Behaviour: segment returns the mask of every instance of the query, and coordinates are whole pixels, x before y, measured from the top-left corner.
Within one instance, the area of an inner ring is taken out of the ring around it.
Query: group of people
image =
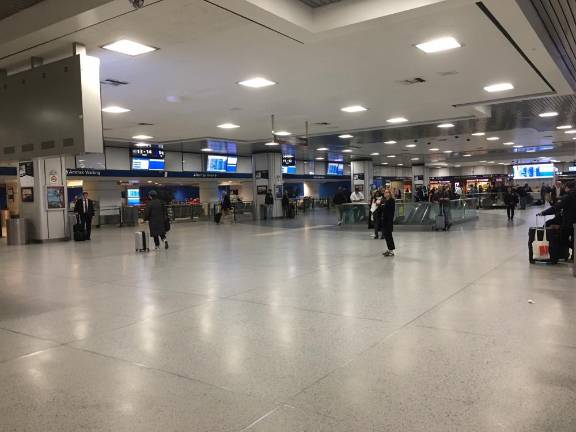
[[[574,224],[576,224],[576,182],[570,182],[562,186],[558,184],[555,197],[549,208],[539,213],[539,216],[555,215],[554,219],[547,222],[547,226],[558,225],[560,229],[560,241],[562,250],[567,250],[574,245]],[[571,259],[574,260],[574,248]]]

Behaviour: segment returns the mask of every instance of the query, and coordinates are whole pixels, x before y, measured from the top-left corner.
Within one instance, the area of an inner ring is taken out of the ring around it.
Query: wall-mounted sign
[[[47,208],[50,210],[65,209],[65,201],[64,186],[47,186],[47,195],[46,193],[47,201]]]
[[[361,181],[365,180],[365,174],[363,173],[357,173],[359,174],[354,174],[353,179],[356,180],[363,180]]]
[[[34,170],[32,161],[19,162],[19,171],[18,169],[19,174],[20,186],[23,187],[34,187]]]
[[[267,186],[265,185],[258,185],[257,188],[257,195],[266,195],[267,191]]]
[[[51,170],[48,174],[48,183],[52,185],[56,185],[60,183],[59,180],[59,176],[57,171],[55,170]]]
[[[29,203],[34,202],[34,198],[33,189],[32,187],[22,187],[21,190],[21,196],[22,202]]]
[[[267,179],[269,178],[269,174],[268,170],[261,170],[259,171],[255,171],[255,179]]]

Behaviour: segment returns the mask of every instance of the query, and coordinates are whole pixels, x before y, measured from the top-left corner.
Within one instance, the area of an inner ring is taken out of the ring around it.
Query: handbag
[[[550,260],[550,244],[547,238],[547,232],[546,227],[542,229],[537,229],[535,233],[535,239],[532,244],[533,257],[537,260]],[[542,240],[538,240],[538,235],[539,231],[543,231],[543,235]]]

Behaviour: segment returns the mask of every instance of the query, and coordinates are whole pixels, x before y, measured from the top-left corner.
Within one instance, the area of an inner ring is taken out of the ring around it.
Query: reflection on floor
[[[531,267],[527,261],[527,223],[520,219],[509,225],[502,211],[493,211],[451,232],[396,232],[397,257],[383,258],[383,242],[370,239],[368,231],[350,231],[330,227],[335,218],[320,214],[300,219],[257,225],[176,224],[170,235],[171,249],[139,255],[133,251],[133,229],[96,229],[91,242],[8,247],[0,242],[0,431],[262,431],[529,432],[572,432],[576,431],[576,283],[567,265]],[[519,212],[518,217],[531,222],[535,211]]]

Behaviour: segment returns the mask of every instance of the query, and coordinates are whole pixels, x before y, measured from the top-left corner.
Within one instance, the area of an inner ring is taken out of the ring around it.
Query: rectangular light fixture
[[[571,129],[573,130],[569,130],[564,133],[566,134],[576,134],[576,129]]]
[[[364,107],[360,105],[352,105],[354,106],[350,106],[342,108],[341,107],[341,111],[349,113],[353,113],[367,111],[367,108]]]
[[[454,124],[450,123],[445,123],[437,125],[438,128],[450,128],[454,127]]]
[[[325,147],[320,147],[322,148],[318,148],[317,151],[328,151],[329,149]]]
[[[262,77],[255,77],[239,82],[238,84],[246,87],[255,88],[262,88],[275,85],[278,84],[275,82]]]
[[[435,152],[440,150],[437,148],[430,148],[429,151],[432,151]]]
[[[509,146],[514,145],[514,142],[507,142],[503,143],[503,145]]]
[[[132,139],[139,140],[144,140],[151,139],[154,137],[147,135],[136,135],[132,137]]]
[[[514,86],[510,83],[496,83],[498,84],[494,84],[483,87],[485,91],[491,93],[506,91],[515,89],[514,88]]]
[[[488,137],[487,140],[490,141],[496,141],[500,139],[499,137]]]
[[[446,150],[444,151],[443,152],[443,153],[448,154],[452,153],[454,151],[450,150]]]
[[[113,114],[125,113],[131,111],[130,109],[125,108],[117,106],[109,106],[104,108],[103,107],[102,111],[108,113],[115,113]]]
[[[539,117],[544,118],[546,118],[558,116],[558,112],[547,112],[539,114]]]
[[[218,128],[225,129],[233,129],[238,128],[241,126],[231,123],[225,123],[217,126]]]
[[[560,125],[562,126],[558,126],[557,129],[561,130],[568,129],[572,129],[573,126],[571,125]]]
[[[266,145],[264,146],[278,146],[279,144],[280,143],[273,142],[269,142],[264,144]]]
[[[102,48],[113,51],[132,56],[135,56],[155,51],[159,48],[152,47],[135,42],[127,39],[123,39],[103,46]]]
[[[202,148],[201,151],[206,152],[211,152],[214,151],[210,148]]]
[[[369,155],[374,156],[378,156],[381,154],[377,152],[373,152],[375,153],[372,153]]]
[[[384,144],[389,145],[397,144],[397,142],[393,140],[389,140],[391,141],[385,141]]]
[[[407,144],[406,147],[409,148],[414,148],[418,146],[415,144]]]
[[[477,132],[475,133],[470,134],[473,136],[485,136],[485,132]]]
[[[290,132],[286,131],[277,131],[279,132],[274,132],[274,135],[279,136],[288,136],[293,135]]]
[[[388,155],[387,158],[396,158],[396,155]]]
[[[463,157],[470,157],[473,155],[471,154],[464,154]]]
[[[425,42],[416,45],[417,48],[426,53],[430,54],[449,50],[461,47],[461,44],[453,37],[443,37],[441,38],[435,39]]]
[[[353,135],[349,134],[342,134],[344,135],[339,135],[339,138],[344,139],[348,139],[353,138]]]
[[[344,153],[350,153],[353,151],[350,149],[345,149],[341,151]]]
[[[418,157],[414,157],[414,158],[409,159],[412,161],[417,161],[420,159]]]
[[[391,118],[387,120],[388,123],[395,124],[408,122],[408,119],[407,119],[403,117],[394,117],[396,118]]]

